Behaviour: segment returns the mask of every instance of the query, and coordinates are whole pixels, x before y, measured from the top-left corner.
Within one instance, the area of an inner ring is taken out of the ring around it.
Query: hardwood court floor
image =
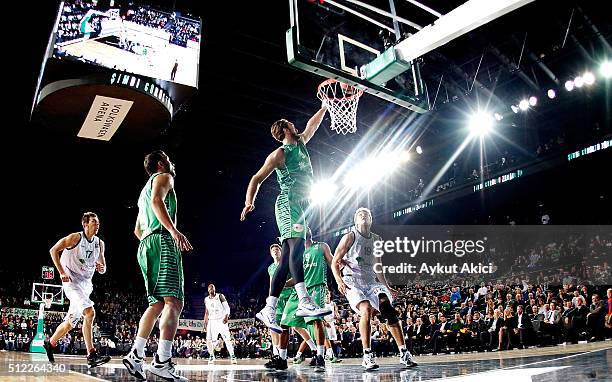
[[[361,359],[345,359],[340,363],[328,365],[324,371],[316,371],[308,366],[290,366],[287,371],[268,371],[263,366],[264,360],[239,360],[238,365],[232,365],[226,360],[217,360],[216,365],[208,365],[206,360],[176,359],[178,370],[191,381],[213,381],[230,382],[267,381],[271,382],[286,381],[383,382],[441,381],[451,378],[454,382],[469,381],[499,382],[508,380],[513,382],[530,381],[542,382],[563,380],[574,381],[612,381],[612,340],[603,342],[488,353],[473,353],[415,357],[420,366],[412,369],[406,369],[400,365],[395,357],[378,358],[380,369],[365,373],[360,365]],[[56,356],[56,364],[66,366],[66,372],[60,373],[26,372],[16,373],[16,365],[26,365],[33,362],[40,366],[46,363],[46,355],[15,352],[0,352],[0,382],[30,381],[61,382],[86,381],[136,381],[126,371],[119,358],[115,358],[108,364],[89,370],[85,365],[85,357],[65,356]],[[150,376],[149,381],[161,380]]]

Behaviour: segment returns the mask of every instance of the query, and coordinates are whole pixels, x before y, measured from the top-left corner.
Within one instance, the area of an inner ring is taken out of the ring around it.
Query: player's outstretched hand
[[[181,251],[189,251],[193,249],[193,248],[186,236],[182,234],[182,233],[175,229],[175,230],[171,232],[173,239],[175,240]]]
[[[246,215],[250,212],[254,210],[254,205],[252,204],[246,204],[242,211],[240,221],[244,221],[246,219]]]

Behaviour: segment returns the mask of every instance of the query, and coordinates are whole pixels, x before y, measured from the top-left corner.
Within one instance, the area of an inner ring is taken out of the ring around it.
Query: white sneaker
[[[237,358],[235,356],[231,356],[230,359],[232,364],[237,364]]]
[[[298,307],[295,314],[299,317],[321,317],[327,315],[331,313],[331,310],[328,306],[327,308],[323,307],[319,307],[315,305],[311,297],[305,297],[299,300]]]
[[[213,356],[209,356],[208,362],[209,366],[210,364],[214,364],[216,360],[217,359]]]
[[[276,318],[276,314],[275,309],[267,305],[260,311],[256,314],[256,318],[260,320],[271,330],[279,334],[283,332],[282,328],[277,324],[275,320]]]
[[[188,379],[179,375],[175,369],[175,365],[170,358],[164,362],[160,362],[157,354],[155,354],[154,359],[151,364],[150,368],[148,370],[153,374],[168,381],[177,382],[188,382]]]
[[[122,362],[127,369],[128,372],[134,377],[140,380],[146,380],[146,376],[143,369],[144,357],[142,358],[138,357],[134,348],[124,358],[123,356]]]
[[[411,354],[408,350],[406,350],[402,353],[400,350],[400,363],[410,368],[414,367],[419,365],[413,361],[413,358]]]
[[[377,369],[379,366],[375,361],[373,353],[364,353],[363,358],[362,365],[366,370],[370,370]]]

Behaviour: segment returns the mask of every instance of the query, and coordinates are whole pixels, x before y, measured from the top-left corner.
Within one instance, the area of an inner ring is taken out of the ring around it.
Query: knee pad
[[[379,303],[379,310],[381,314],[382,317],[387,320],[387,323],[392,325],[398,323],[399,319],[398,321],[397,313],[393,307],[388,299],[385,299]]]

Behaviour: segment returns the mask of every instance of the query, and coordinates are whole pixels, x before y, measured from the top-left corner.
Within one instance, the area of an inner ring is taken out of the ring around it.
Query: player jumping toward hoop
[[[280,262],[275,272],[266,305],[256,316],[272,330],[282,334],[282,329],[275,321],[277,301],[283,289],[289,270],[295,283],[295,287],[299,300],[297,315],[304,317],[319,317],[330,313],[328,309],[316,306],[307,291],[304,282],[303,255],[307,224],[305,216],[308,205],[309,194],[313,178],[312,167],[306,145],[318,128],[326,112],[326,107],[322,107],[309,120],[304,130],[300,135],[293,123],[283,119],[274,122],[271,127],[272,136],[283,145],[270,154],[261,168],[251,179],[247,188],[245,204],[241,214],[241,222],[254,208],[254,203],[259,188],[272,172],[276,171],[278,182],[281,190],[275,205],[275,212],[282,245],[282,252]]]

